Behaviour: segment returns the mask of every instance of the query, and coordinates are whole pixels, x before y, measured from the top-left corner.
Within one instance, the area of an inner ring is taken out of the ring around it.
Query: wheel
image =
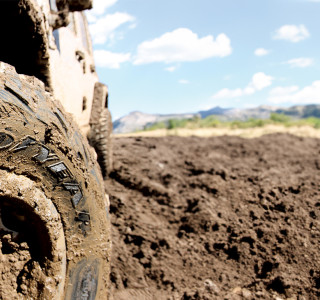
[[[90,144],[95,150],[97,154],[97,159],[101,169],[104,179],[111,172],[112,166],[112,158],[111,135],[112,127],[111,114],[107,108],[103,108],[100,113],[98,120],[96,124],[91,125],[91,130],[90,134],[88,138]]]
[[[104,192],[103,180],[97,162],[93,160],[94,154],[70,116],[65,113],[59,102],[55,101],[44,89],[44,85],[35,78],[17,74],[13,67],[0,62],[0,275],[0,299],[46,299],[64,300],[86,299],[108,299],[108,283],[110,268],[110,227],[107,198]]]
[[[112,118],[110,112],[107,107],[108,105],[108,90],[105,85],[100,83],[96,83],[94,92],[94,96],[93,105],[90,122],[90,126],[91,128],[88,137],[89,142],[92,147],[94,147],[98,157],[97,159],[100,166],[104,179],[111,172],[112,168],[112,145],[111,141],[112,125]]]

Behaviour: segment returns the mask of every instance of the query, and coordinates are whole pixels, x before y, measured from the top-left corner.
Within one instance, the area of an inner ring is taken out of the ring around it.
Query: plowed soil
[[[113,230],[112,293],[114,299],[184,299],[320,299],[320,140],[284,134],[273,134],[254,139],[245,139],[237,137],[221,137],[207,138],[191,137],[135,138],[114,138],[114,170],[106,184],[107,190],[110,195]]]

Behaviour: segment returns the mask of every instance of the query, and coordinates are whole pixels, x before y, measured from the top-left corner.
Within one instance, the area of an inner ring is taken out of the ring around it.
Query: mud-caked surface
[[[6,235],[0,235],[0,272],[1,276],[0,285],[1,299],[10,299],[14,300],[19,299],[39,299],[39,292],[41,289],[41,294],[47,299],[53,298],[51,296],[45,297],[45,286],[53,281],[52,279],[48,278],[43,267],[38,262],[33,260],[30,254],[29,247],[26,242],[19,243],[12,241],[12,235],[8,234]]]
[[[2,233],[0,236],[0,272],[1,276],[0,285],[1,294],[4,299],[19,299],[15,297],[18,286],[17,279],[22,271],[24,266],[31,258],[28,245],[26,243],[18,244],[12,241],[12,235]]]
[[[114,170],[106,184],[110,198],[113,229],[112,284],[113,299],[202,299],[320,299],[320,140],[283,134],[274,134],[251,140],[234,137],[200,138],[194,137],[184,138],[176,137],[154,138],[114,138]]]
[[[70,115],[64,113],[60,103],[51,97],[49,93],[45,92],[43,83],[33,77],[19,76],[11,66],[0,62],[0,225],[0,299],[35,299],[39,300],[68,299],[108,299],[109,258],[111,243],[109,237],[110,227],[106,212],[107,199],[104,192],[103,181],[94,158],[94,154]]]

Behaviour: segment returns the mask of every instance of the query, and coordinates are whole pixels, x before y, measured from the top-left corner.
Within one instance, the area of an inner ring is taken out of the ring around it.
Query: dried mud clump
[[[12,234],[0,234],[0,273],[1,277],[0,284],[0,291],[1,299],[26,299],[24,298],[35,299],[39,297],[39,290],[43,290],[46,283],[45,281],[46,277],[39,263],[32,259],[29,247],[26,242],[22,242],[14,241],[14,238]]]
[[[112,291],[113,299],[181,299],[185,300],[202,299],[320,299],[320,211],[320,140],[283,134],[273,134],[250,140],[234,137],[202,138],[193,137],[185,138],[175,137],[153,138],[115,138],[114,143],[114,170],[106,184],[110,195],[113,230]]]

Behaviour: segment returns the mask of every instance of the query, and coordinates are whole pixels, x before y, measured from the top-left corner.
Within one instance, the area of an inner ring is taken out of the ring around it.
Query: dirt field
[[[113,227],[112,292],[114,300],[129,299],[178,299],[189,300],[202,299],[320,299],[320,211],[320,140],[283,134],[273,134],[254,139],[243,139],[239,137],[215,137],[211,138],[185,137],[141,138],[114,138],[114,149],[115,169],[106,185],[111,201],[111,214]]]

